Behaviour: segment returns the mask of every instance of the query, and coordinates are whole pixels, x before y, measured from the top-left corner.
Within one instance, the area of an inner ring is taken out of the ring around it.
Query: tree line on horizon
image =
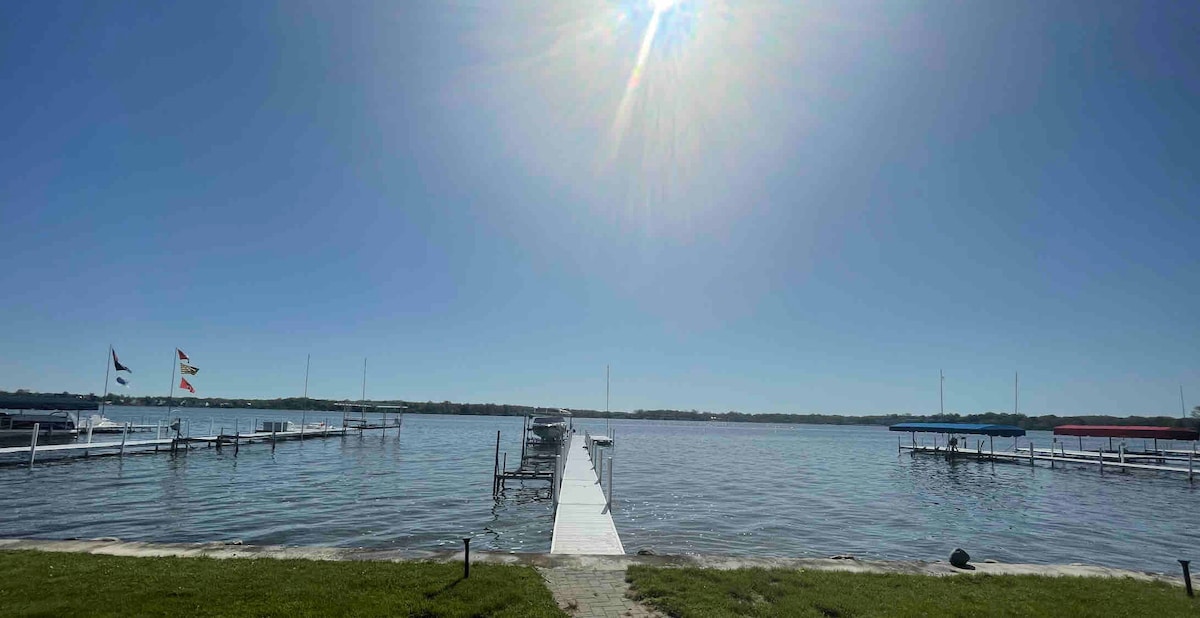
[[[1200,428],[1200,405],[1191,410],[1190,419],[1162,415],[1117,417],[1108,415],[1042,416],[993,412],[974,414],[896,414],[857,416],[822,414],[762,413],[755,414],[732,411],[720,413],[694,410],[640,409],[629,412],[570,409],[574,417],[681,421],[738,422],[789,424],[860,425],[885,426],[903,422],[979,423],[1013,425],[1029,430],[1047,430],[1063,424],[1097,425],[1144,425]],[[387,405],[404,406],[404,413],[497,416],[554,415],[559,408],[552,408],[488,403],[420,402],[397,400],[367,400],[367,405]],[[181,407],[246,408],[301,411],[333,411],[342,409],[347,401],[298,397],[267,399],[247,399],[178,397],[172,400],[172,405]],[[94,394],[52,393],[36,393],[20,389],[14,392],[0,391],[0,407],[24,400],[100,403],[101,397]],[[112,394],[106,398],[107,405],[121,405],[154,407],[167,405],[166,398]],[[359,402],[349,402],[352,407]]]

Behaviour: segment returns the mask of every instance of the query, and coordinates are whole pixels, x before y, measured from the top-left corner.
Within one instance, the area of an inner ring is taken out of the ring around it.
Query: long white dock
[[[306,427],[285,431],[259,431],[247,433],[220,433],[213,435],[172,437],[149,439],[129,439],[127,433],[121,440],[73,442],[58,444],[38,444],[33,440],[30,445],[0,447],[0,456],[28,455],[28,459],[16,460],[6,457],[0,465],[27,462],[32,467],[38,454],[57,453],[62,456],[119,455],[123,456],[127,453],[186,450],[196,445],[214,446],[219,449],[222,445],[234,447],[235,451],[242,445],[283,441],[345,436],[354,431],[397,429],[397,438],[401,427],[401,419],[397,417],[394,424],[376,424],[364,423],[354,427],[333,427],[326,424],[321,427]]]
[[[1035,449],[1031,453],[1028,447],[1019,448],[1020,452],[1008,451],[994,451],[978,449],[962,449],[951,452],[942,447],[919,445],[908,445],[900,444],[900,452],[927,453],[948,457],[955,457],[998,460],[1002,461],[1025,462],[1032,464],[1036,461],[1062,464],[1097,465],[1102,473],[1105,468],[1137,469],[1186,474],[1189,481],[1195,476],[1196,460],[1185,460],[1187,466],[1183,467],[1116,461],[1110,461],[1113,454],[1096,452],[1081,456],[1071,456],[1072,451],[1066,451],[1067,456],[1063,456],[1060,451],[1053,451],[1055,455],[1044,449]]]
[[[550,554],[621,555],[625,552],[610,513],[597,471],[593,469],[591,458],[585,446],[586,441],[584,435],[572,435],[563,474],[555,520]]]

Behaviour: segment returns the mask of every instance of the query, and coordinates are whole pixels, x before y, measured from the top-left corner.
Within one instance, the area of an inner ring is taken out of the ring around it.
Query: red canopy
[[[1200,439],[1200,432],[1193,429],[1184,428],[1149,426],[1109,426],[1087,425],[1062,425],[1054,428],[1053,434],[1060,435],[1106,437],[1125,437],[1182,440],[1195,440]]]

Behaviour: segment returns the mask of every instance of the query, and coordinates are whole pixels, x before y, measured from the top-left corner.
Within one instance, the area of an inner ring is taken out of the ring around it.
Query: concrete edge
[[[711,569],[772,568],[870,573],[893,573],[938,576],[969,575],[1027,575],[1129,578],[1144,581],[1159,581],[1182,586],[1180,579],[1161,574],[1083,564],[1053,565],[985,562],[973,564],[975,570],[961,570],[942,562],[861,560],[851,558],[843,559],[743,557],[688,555],[653,556],[625,555],[618,556],[554,555],[544,553],[508,553],[472,552],[472,563],[501,564],[599,571],[623,571],[633,565],[707,568]],[[202,543],[154,543],[114,539],[56,540],[16,538],[0,538],[0,550],[24,550],[138,557],[205,557],[217,559],[249,558],[298,559],[337,561],[420,561],[457,562],[463,559],[462,551],[424,551],[360,548],[247,545],[220,542]]]

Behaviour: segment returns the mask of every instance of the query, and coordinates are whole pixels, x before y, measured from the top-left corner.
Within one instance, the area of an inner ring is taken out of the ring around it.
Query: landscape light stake
[[[463,578],[465,579],[469,578],[470,566],[469,553],[469,549],[470,537],[463,537],[464,547],[464,573]]]

